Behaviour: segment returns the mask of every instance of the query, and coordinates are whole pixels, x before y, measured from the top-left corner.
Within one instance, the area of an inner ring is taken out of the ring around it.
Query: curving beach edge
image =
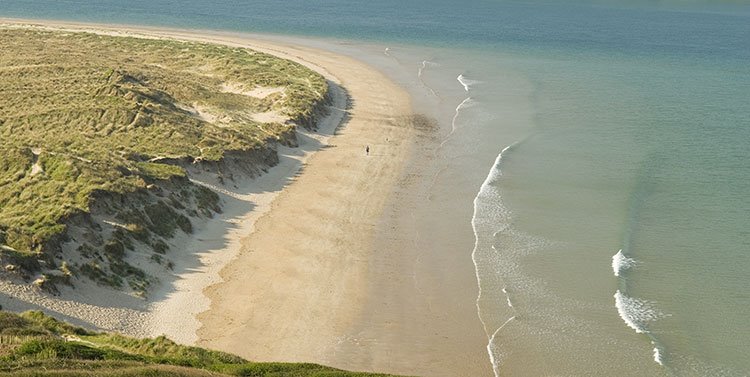
[[[279,147],[280,162],[258,178],[242,181],[232,189],[212,187],[224,201],[224,212],[196,228],[195,233],[175,240],[176,250],[184,256],[176,258],[173,276],[160,276],[161,283],[147,301],[123,295],[114,297],[89,288],[66,290],[62,296],[38,298],[34,293],[15,286],[3,286],[3,291],[18,299],[3,307],[11,310],[42,309],[77,324],[137,336],[166,336],[177,341],[229,352],[252,360],[313,362],[341,367],[402,373],[374,362],[352,362],[338,357],[367,304],[369,263],[376,226],[414,145],[416,132],[408,93],[378,71],[352,58],[291,43],[250,38],[227,33],[36,20],[0,19],[0,24],[55,30],[82,31],[109,35],[172,39],[248,48],[298,62],[328,79],[330,95],[329,114],[319,121],[316,132],[298,130],[299,148]],[[413,364],[411,372],[426,367]]]

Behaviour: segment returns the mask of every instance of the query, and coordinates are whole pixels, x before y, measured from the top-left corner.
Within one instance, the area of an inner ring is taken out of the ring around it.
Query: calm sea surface
[[[415,107],[437,119],[442,127],[438,160],[443,164],[434,184],[455,188],[453,200],[474,216],[458,220],[471,225],[477,241],[458,251],[475,263],[480,290],[477,320],[484,324],[490,351],[487,360],[499,375],[638,375],[741,376],[750,374],[750,119],[750,5],[742,2],[618,6],[616,2],[567,4],[553,2],[342,0],[284,1],[0,0],[0,16],[165,26],[317,37],[365,43],[372,63],[388,71],[415,94]]]

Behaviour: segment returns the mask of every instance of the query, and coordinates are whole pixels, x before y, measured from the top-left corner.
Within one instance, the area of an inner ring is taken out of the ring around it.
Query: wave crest
[[[622,249],[620,249],[612,258],[612,268],[615,276],[618,278],[623,271],[633,267],[637,264],[636,260],[628,257],[623,254]]]
[[[519,141],[507,146],[500,151],[473,201],[474,211],[471,222],[472,227],[475,237],[475,244],[471,255],[475,270],[479,290],[476,302],[477,313],[488,340],[487,349],[495,377],[499,377],[500,359],[500,351],[496,349],[495,338],[500,331],[516,317],[512,316],[493,331],[489,328],[480,304],[484,291],[485,286],[480,271],[478,259],[482,249],[490,246],[494,248],[486,234],[498,234],[490,231],[500,223],[507,222],[509,215],[508,211],[502,205],[502,201],[499,190],[495,185],[502,175],[501,163],[507,152],[516,146]],[[504,287],[503,292],[506,296],[508,306],[513,309],[513,305],[508,295],[508,290]]]
[[[666,317],[666,315],[659,311],[655,306],[654,302],[639,299],[627,296],[618,289],[614,295],[615,301],[615,305],[620,316],[627,325],[638,333],[648,333],[647,326],[648,323]]]
[[[426,68],[429,67],[439,66],[439,64],[427,60],[423,60],[420,67],[419,67],[417,76],[420,83],[428,89],[429,89],[432,94],[432,95],[437,96],[437,94],[433,88],[428,85],[427,84],[422,78],[423,73]]]
[[[474,80],[468,78],[462,74],[460,74],[457,78],[457,79],[461,84],[464,88],[466,92],[469,92],[471,88],[473,85],[481,83],[480,81]]]
[[[653,355],[654,361],[658,364],[662,366],[664,366],[664,358],[661,346],[660,346],[654,341],[652,341],[652,345],[654,345],[653,351]]]

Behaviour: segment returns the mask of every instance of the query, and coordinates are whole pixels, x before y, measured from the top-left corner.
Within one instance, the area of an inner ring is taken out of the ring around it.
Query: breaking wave
[[[622,272],[626,270],[635,266],[637,262],[633,259],[628,257],[623,254],[622,249],[620,249],[612,258],[612,268],[615,276],[619,277]]]
[[[462,74],[461,74],[456,78],[459,82],[464,88],[466,92],[469,92],[472,86],[476,84],[480,83],[480,81],[474,80],[468,78]]]
[[[503,148],[496,158],[493,165],[481,186],[474,200],[474,212],[471,222],[475,238],[475,244],[472,253],[472,257],[479,290],[476,302],[477,313],[488,340],[487,349],[495,376],[499,376],[500,361],[496,355],[494,342],[497,334],[516,317],[512,316],[501,325],[495,329],[488,328],[488,324],[483,315],[480,303],[483,295],[483,287],[478,258],[482,243],[486,243],[486,238],[483,234],[491,234],[495,232],[487,232],[487,226],[496,226],[503,221],[496,216],[507,217],[507,212],[503,208],[496,208],[498,205],[502,207],[498,188],[494,184],[503,176],[500,168],[503,158],[507,152],[516,146],[518,141]],[[507,289],[502,289],[506,296],[509,307],[514,308],[507,295]]]
[[[614,296],[615,300],[615,305],[620,316],[627,325],[638,333],[648,333],[647,324],[667,316],[657,309],[654,302],[639,299],[627,296],[618,289]]]
[[[437,94],[433,88],[426,84],[427,83],[423,80],[422,76],[424,72],[427,67],[436,66],[438,66],[438,64],[427,60],[423,60],[418,70],[418,74],[417,74],[419,82],[425,87],[430,90],[430,91],[433,96],[437,96]]]

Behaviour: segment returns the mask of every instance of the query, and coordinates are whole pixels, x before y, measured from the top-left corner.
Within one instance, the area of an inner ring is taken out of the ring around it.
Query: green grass
[[[179,345],[164,337],[149,339],[137,339],[111,334],[93,332],[67,324],[35,311],[18,314],[0,311],[0,374],[14,376],[193,376],[336,377],[353,377],[386,376],[378,374],[349,372],[315,364],[303,363],[262,363],[250,362],[232,354],[195,347]]]
[[[88,212],[96,198],[144,192],[150,185],[190,186],[180,162],[220,161],[228,151],[249,151],[261,149],[289,134],[291,124],[262,124],[252,119],[254,114],[267,111],[279,112],[296,124],[309,124],[327,97],[327,83],[323,77],[296,63],[246,49],[199,43],[29,29],[0,28],[0,123],[0,247],[0,259],[20,260],[27,267],[36,263],[23,259],[23,255],[45,261],[64,238],[69,218]],[[177,190],[189,193],[187,197],[148,206],[145,211],[156,234],[168,238],[178,229],[189,232],[192,224],[174,205],[186,207],[184,213],[208,216],[220,210],[216,194],[201,187]],[[226,85],[245,90],[261,87],[284,87],[285,91],[260,98],[226,91]]]
[[[151,180],[166,180],[175,177],[185,177],[185,171],[181,168],[177,166],[159,163],[143,162],[136,162],[135,165],[140,175]]]

